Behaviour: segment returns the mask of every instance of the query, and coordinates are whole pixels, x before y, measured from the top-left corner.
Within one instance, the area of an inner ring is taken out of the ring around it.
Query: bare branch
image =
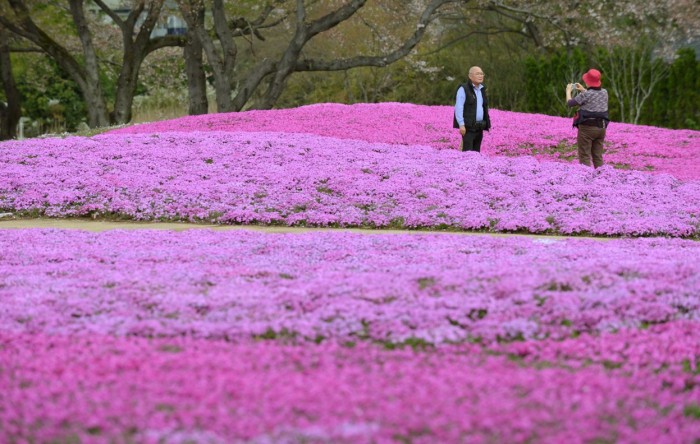
[[[160,49],[167,47],[185,47],[186,43],[186,37],[178,35],[169,35],[161,37],[150,40],[145,50],[146,54],[149,54]]]
[[[17,53],[42,53],[45,52],[41,49],[37,47],[30,48],[26,48],[10,47],[8,52]]]
[[[301,28],[305,25],[304,24],[306,17],[306,12],[304,2],[304,0],[297,0],[296,16],[296,20],[297,28]]]
[[[340,23],[348,19],[356,13],[361,8],[366,4],[366,0],[352,0],[351,2],[336,10],[316,20],[307,27],[307,34],[309,39],[320,33],[328,30],[336,26]]]
[[[377,56],[360,56],[346,59],[334,60],[327,60],[309,59],[299,60],[295,67],[295,71],[332,71],[345,70],[356,67],[363,66],[386,66],[397,61],[410,53],[419,42],[423,36],[429,23],[433,20],[435,11],[442,6],[449,3],[456,3],[452,0],[433,0],[429,6],[424,10],[416,26],[416,30],[413,35],[406,40],[401,47],[389,53]]]
[[[435,54],[440,52],[460,42],[468,39],[472,36],[477,35],[492,35],[507,34],[511,33],[513,34],[524,35],[520,30],[504,29],[506,30],[482,30],[472,31],[457,38],[451,40],[441,45],[435,49],[430,51],[420,53],[420,56],[423,57]]]
[[[125,24],[121,17],[117,14],[108,6],[101,0],[93,0],[100,8],[101,10],[111,18],[113,22],[119,26],[124,31]]]

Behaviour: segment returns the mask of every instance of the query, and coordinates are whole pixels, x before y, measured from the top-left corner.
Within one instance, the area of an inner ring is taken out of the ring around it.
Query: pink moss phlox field
[[[698,236],[700,229],[700,181],[680,181],[669,175],[616,170],[609,166],[596,170],[577,165],[538,161],[531,158],[488,157],[415,145],[409,147],[292,133],[199,133],[101,135],[93,138],[42,139],[0,144],[0,210],[57,217],[114,215],[143,220],[185,220],[240,224],[275,224],[321,226],[359,226],[409,228],[432,227],[502,231],[522,231],[569,234]]]
[[[551,339],[532,341],[509,341],[489,346],[490,350],[498,354],[505,354],[515,359],[521,359],[525,362],[535,364],[549,363],[574,368],[591,365],[602,365],[607,368],[620,368],[632,372],[643,369],[659,372],[680,364],[692,381],[700,374],[700,324],[696,321],[675,321],[647,326],[637,329],[626,329],[615,332],[604,332],[600,334],[582,334],[559,340]],[[686,384],[687,379],[679,379],[672,384]]]
[[[537,365],[479,351],[477,346],[446,347],[417,353],[409,349],[386,351],[363,343],[349,348],[334,344],[297,346],[266,342],[232,344],[222,341],[183,338],[120,338],[98,335],[57,336],[0,333],[0,425],[0,438],[5,442],[195,442],[210,443],[327,442],[360,443],[509,442],[574,443],[611,442],[691,443],[700,433],[700,378],[674,363],[659,373],[642,367],[632,371],[595,364],[584,365],[574,369],[557,364]]]
[[[399,103],[362,104],[348,105],[327,103],[288,109],[194,116],[121,128],[112,132],[120,134],[142,133],[218,131],[241,132],[274,131],[293,133],[308,133],[340,138],[406,145],[427,145],[441,149],[456,149],[459,143],[459,136],[452,126],[453,107],[449,106],[427,106]],[[608,128],[605,161],[620,168],[671,174],[680,179],[700,179],[700,131],[676,130],[613,122]],[[529,156],[562,162],[576,162],[576,130],[572,128],[571,119],[544,115],[492,110],[493,129],[486,135],[482,149],[486,155]]]
[[[320,104],[291,109],[197,116],[125,128],[92,138],[38,139],[0,143],[0,211],[23,216],[84,216],[247,224],[418,228],[628,236],[635,238],[607,240],[427,233],[354,233],[331,230],[283,234],[244,230],[119,230],[100,232],[40,229],[0,229],[0,443],[480,443],[697,443],[700,436],[700,242],[677,237],[700,238],[700,133],[612,123],[609,129],[605,168],[594,170],[575,164],[575,134],[568,119],[493,110],[494,130],[486,136],[483,155],[457,152],[458,133],[451,128],[452,108],[387,103],[354,105]]]
[[[483,344],[526,339],[563,339],[584,333],[611,332],[680,320],[700,321],[700,243],[676,239],[636,239],[608,241],[501,238],[447,234],[414,235],[400,234],[367,235],[338,232],[319,232],[299,234],[270,234],[247,231],[188,230],[184,232],[116,231],[101,233],[36,229],[0,232],[0,297],[3,301],[0,323],[6,331],[61,334],[88,333],[146,336],[185,336],[239,340],[254,338],[280,338],[303,342],[342,341],[366,341],[381,344],[477,342]]]

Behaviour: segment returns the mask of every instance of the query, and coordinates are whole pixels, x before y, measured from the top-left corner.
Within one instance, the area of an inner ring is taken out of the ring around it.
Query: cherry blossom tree
[[[482,8],[491,9],[522,23],[523,28],[539,47],[545,49],[584,47],[592,56],[592,60],[603,73],[604,82],[615,96],[621,119],[626,122],[638,123],[646,103],[655,89],[667,76],[670,62],[678,48],[684,44],[700,38],[700,3],[695,0],[669,0],[661,2],[639,2],[635,0],[548,0],[540,2],[533,2],[522,0],[489,0],[480,2]],[[562,85],[568,80],[562,78]],[[556,97],[562,96],[559,90]]]

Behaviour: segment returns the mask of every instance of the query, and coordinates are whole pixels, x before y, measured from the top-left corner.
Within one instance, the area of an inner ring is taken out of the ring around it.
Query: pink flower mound
[[[459,144],[458,132],[452,128],[453,107],[449,106],[426,106],[398,103],[363,104],[347,105],[327,103],[288,109],[193,116],[133,126],[111,131],[117,134],[214,131],[245,132],[269,131],[291,133],[306,133],[340,138],[406,145],[427,145],[440,149],[456,149]],[[671,174],[680,179],[700,179],[700,132],[689,130],[674,130],[613,122],[608,130],[606,161],[619,168]],[[576,163],[576,130],[571,127],[571,119],[542,115],[492,110],[493,129],[486,137],[482,150],[486,155],[533,156],[542,159]]]
[[[417,443],[498,442],[586,443],[593,442],[643,442],[666,443],[691,442],[700,434],[700,423],[696,418],[700,404],[699,378],[674,362],[657,373],[650,368],[610,369],[592,363],[573,369],[553,363],[540,366],[479,352],[478,347],[450,347],[417,353],[408,350],[386,351],[364,344],[349,349],[335,344],[301,347],[269,343],[231,343],[183,338],[159,339],[118,338],[98,335],[65,337],[0,333],[0,394],[0,440],[7,442],[208,442],[335,442],[360,443],[408,441]]]
[[[373,142],[407,145],[428,145],[438,148],[452,148],[459,144],[458,134],[452,128],[452,110],[448,107],[433,107],[399,103],[365,104],[346,105],[330,103],[303,106],[296,108],[264,111],[258,110],[242,112],[188,116],[176,119],[131,126],[113,130],[109,134],[154,134],[173,131],[190,132],[212,131],[217,132],[268,132],[301,133]]]
[[[302,134],[280,133],[204,133],[145,135],[109,135],[92,138],[45,139],[1,144],[0,209],[22,214],[56,216],[111,215],[146,220],[196,220],[238,224],[274,224],[319,226],[430,227],[501,231],[521,231],[572,234],[698,236],[700,229],[700,181],[679,182],[668,175],[651,175],[639,172],[618,171],[608,167],[598,169],[519,158],[489,157],[416,145],[407,147]]]
[[[321,232],[290,235],[235,231],[190,230],[185,232],[123,231],[100,233],[48,230],[0,231],[0,251],[14,252],[0,256],[1,298],[0,325],[5,331],[62,334],[90,332],[123,336],[186,336],[243,340],[258,337],[278,337],[298,341],[368,341],[390,345],[414,342],[440,344],[471,341],[486,344],[519,339],[564,339],[584,333],[608,332],[679,320],[700,321],[700,242],[660,239],[602,241],[584,240],[539,241],[526,238],[500,238],[443,234],[419,235],[366,235],[338,232]]]

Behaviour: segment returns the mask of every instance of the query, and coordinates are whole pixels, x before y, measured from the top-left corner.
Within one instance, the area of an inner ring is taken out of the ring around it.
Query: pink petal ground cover
[[[247,132],[268,131],[294,133],[307,133],[340,138],[406,145],[426,145],[441,149],[455,149],[459,143],[459,136],[452,126],[453,106],[426,106],[397,103],[363,104],[347,105],[326,103],[289,109],[194,116],[121,128],[112,132],[117,134],[214,131]],[[671,174],[680,179],[700,179],[700,132],[689,130],[674,130],[613,122],[608,130],[606,161],[619,168]],[[529,156],[562,162],[577,162],[575,149],[576,131],[571,125],[571,119],[544,115],[492,110],[493,130],[486,135],[482,150],[486,155]]]
[[[0,442],[368,442],[620,442],[692,443],[700,433],[700,282],[699,243],[681,239],[562,240],[433,234],[415,235],[364,235],[341,232],[275,234],[241,231],[114,231],[101,233],[33,229],[0,231]]]
[[[279,337],[299,341],[365,341],[392,346],[405,343],[442,344],[460,342],[490,343],[525,339],[564,339],[584,333],[611,332],[680,320],[700,322],[700,243],[685,240],[643,239],[602,242],[582,239],[540,242],[526,238],[498,238],[447,234],[417,235],[366,235],[347,233],[268,234],[242,231],[189,230],[185,232],[117,231],[100,234],[51,230],[0,231],[1,326],[5,331],[60,334],[90,333],[147,336],[187,336],[236,340]]]
[[[330,232],[291,235],[197,230],[182,232],[120,231],[100,233],[48,230],[0,230],[0,442],[177,442],[220,443],[317,442],[536,442],[697,443],[700,433],[700,243],[680,239],[646,238],[607,241],[472,237],[451,234],[371,235]],[[450,127],[452,108],[400,104],[352,105],[321,104],[294,109],[201,116],[127,128],[95,138],[44,139],[0,144],[0,210],[22,215],[89,216],[299,225],[441,228],[647,236],[700,236],[700,133],[614,124],[608,134],[608,167],[595,171],[570,163],[575,135],[567,119],[493,111],[495,129],[486,137],[484,156],[456,152],[457,133]]]
[[[575,368],[555,363],[529,363],[482,351],[476,346],[445,347],[413,353],[410,349],[386,351],[362,343],[350,348],[334,344],[298,346],[266,342],[232,344],[222,341],[175,338],[162,339],[120,338],[99,335],[53,336],[0,333],[0,439],[6,442],[273,443],[284,442],[398,443],[507,442],[570,443],[612,442],[692,443],[700,434],[700,377],[674,361],[660,371],[635,366],[614,368],[583,362]],[[683,325],[668,330],[691,332],[697,338],[698,326]],[[655,333],[637,338],[655,340]]]
[[[663,235],[697,237],[700,232],[700,181],[680,181],[668,175],[616,170],[610,167],[594,170],[581,166],[519,158],[489,157],[416,145],[404,146],[292,133],[196,133],[107,135],[89,138],[44,139],[0,144],[0,210],[22,214],[55,216],[108,215],[139,219],[198,220],[222,223],[392,227],[414,228],[429,227],[484,230],[609,235]]]

